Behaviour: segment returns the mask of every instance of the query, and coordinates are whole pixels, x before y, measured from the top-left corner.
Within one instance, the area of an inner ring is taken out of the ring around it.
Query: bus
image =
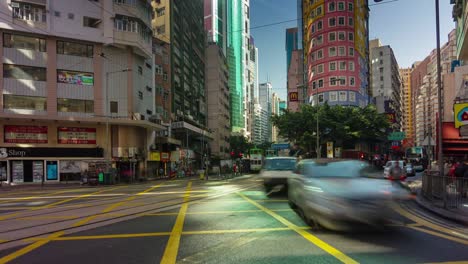
[[[261,170],[263,163],[263,150],[258,148],[253,148],[249,150],[250,162],[250,170],[253,172],[258,172]]]
[[[429,159],[428,154],[426,148],[419,146],[417,147],[411,147],[406,149],[405,153],[405,157],[407,161],[407,162],[412,164],[415,170],[415,171],[420,172],[426,169],[428,165]]]

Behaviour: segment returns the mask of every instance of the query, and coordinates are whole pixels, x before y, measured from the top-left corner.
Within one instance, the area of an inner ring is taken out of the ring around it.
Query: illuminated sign
[[[7,143],[48,143],[48,135],[47,137],[48,130],[47,126],[25,126],[5,125],[4,130],[4,142]]]
[[[290,92],[289,95],[289,100],[290,102],[294,102],[298,101],[298,92]]]
[[[457,104],[454,104],[454,117],[455,123],[454,121],[455,128],[458,128],[465,125],[468,125],[468,103],[461,103]]]

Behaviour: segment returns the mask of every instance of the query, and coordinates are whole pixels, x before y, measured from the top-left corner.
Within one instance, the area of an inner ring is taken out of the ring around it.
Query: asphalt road
[[[468,228],[438,217],[420,208],[412,201],[394,205],[390,225],[383,231],[362,230],[351,233],[340,233],[317,229],[311,230],[288,206],[286,197],[280,195],[267,197],[255,175],[227,181],[201,181],[197,179],[156,182],[137,185],[84,188],[35,190],[0,192],[0,263],[139,263],[330,263],[438,263],[442,262],[463,263],[468,260]]]

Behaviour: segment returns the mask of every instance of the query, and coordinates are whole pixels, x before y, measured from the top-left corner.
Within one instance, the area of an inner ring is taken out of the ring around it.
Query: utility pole
[[[437,49],[437,72],[438,94],[438,127],[437,125],[438,133],[438,143],[437,141],[438,149],[439,176],[442,177],[444,176],[443,163],[443,144],[442,140],[443,136],[442,133],[443,133],[442,129],[443,123],[442,87],[441,74],[441,61],[440,38],[440,31],[439,4],[439,0],[435,0],[436,18],[436,27]],[[444,205],[445,203],[445,197],[444,195]],[[446,186],[444,180],[444,186]]]

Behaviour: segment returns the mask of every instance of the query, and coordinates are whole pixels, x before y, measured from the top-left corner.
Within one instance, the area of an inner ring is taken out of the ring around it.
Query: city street
[[[207,182],[194,179],[149,182],[144,184],[101,187],[87,187],[35,189],[0,191],[0,263],[213,263],[431,263],[468,261],[468,228],[433,215],[421,208],[413,201],[393,205],[394,211],[388,227],[385,231],[358,231],[351,233],[338,233],[320,229],[312,230],[290,209],[284,195],[266,196],[255,174],[224,181],[212,180]]]

